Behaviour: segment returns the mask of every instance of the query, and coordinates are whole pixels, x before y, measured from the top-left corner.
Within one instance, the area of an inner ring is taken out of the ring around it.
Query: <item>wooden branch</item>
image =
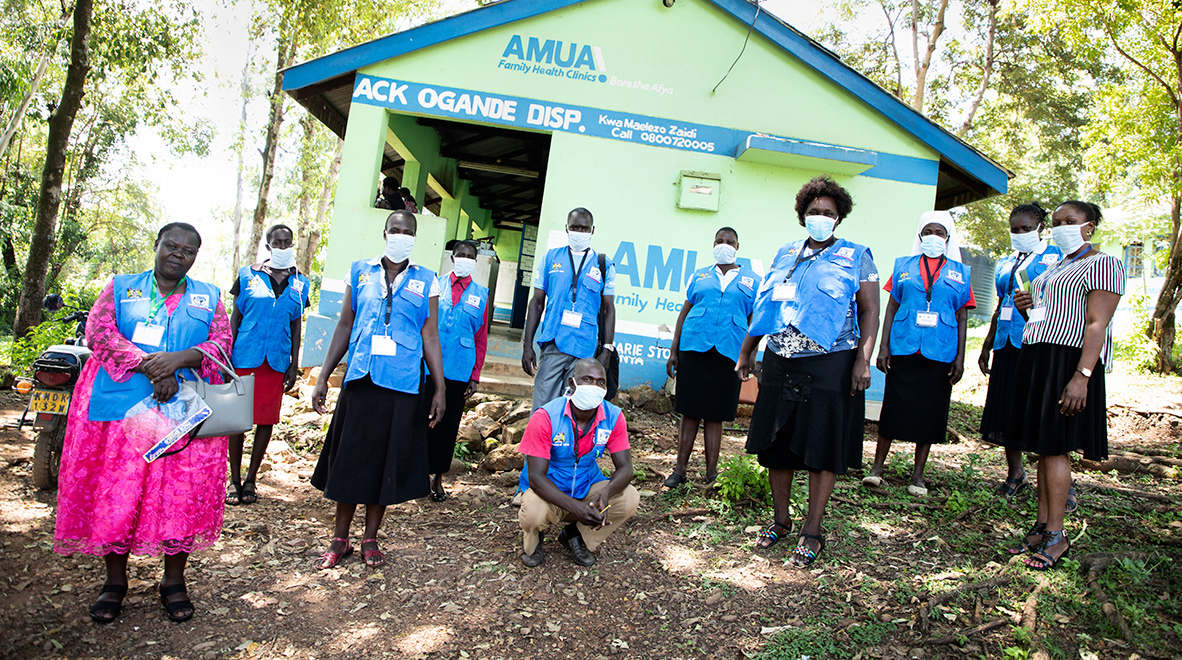
[[[1089,568],[1086,581],[1094,599],[1100,604],[1101,608],[1109,622],[1121,631],[1122,638],[1126,641],[1131,641],[1132,634],[1127,622],[1113,604],[1098,582],[1101,572],[1115,561],[1116,557],[1109,557],[1089,562]],[[1135,553],[1143,555],[1145,553]]]
[[[1042,590],[1048,583],[1047,579],[1045,575],[1038,575],[1038,584],[1028,597],[1024,604],[1021,622],[1021,626],[1033,633],[1036,627],[1037,607],[1038,598]]]
[[[935,505],[912,502],[874,502],[870,501],[856,502],[835,495],[831,495],[831,499],[854,506],[867,506],[878,509],[890,509],[899,506],[916,509],[936,509],[943,508]]]
[[[964,593],[989,589],[1007,584],[1013,580],[1012,576],[1002,575],[965,586],[930,598],[927,603],[921,605],[919,613],[919,623],[921,631],[927,633],[931,614],[937,607],[952,598]]]
[[[1110,407],[1122,408],[1141,415],[1152,415],[1156,414],[1172,416],[1182,418],[1182,410],[1168,409],[1147,409],[1137,408],[1127,404],[1113,403]]]
[[[1176,109],[1180,106],[1179,99],[1174,90],[1169,84],[1151,69],[1124,50],[1119,44],[1111,31],[1106,24],[1103,28],[1105,33],[1116,50],[1124,57],[1133,64],[1147,73],[1152,78],[1164,87]]]
[[[993,69],[995,55],[994,50],[999,0],[989,0],[990,4],[989,26],[986,47],[986,55],[982,73],[982,80],[964,121],[958,131],[959,135],[964,136],[970,128],[988,87]]]
[[[935,645],[940,645],[952,643],[963,637],[967,638],[977,634],[990,631],[1001,627],[1007,623],[1007,619],[1002,618],[994,620],[988,623],[977,626],[959,633],[929,641],[928,644]]]
[[[1093,491],[1126,495],[1134,497],[1138,497],[1171,504],[1175,504],[1178,500],[1174,497],[1138,490],[1105,485],[1092,481],[1080,482],[1084,486]]]

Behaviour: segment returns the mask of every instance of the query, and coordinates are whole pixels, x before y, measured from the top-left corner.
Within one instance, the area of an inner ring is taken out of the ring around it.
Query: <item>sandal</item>
[[[787,535],[793,532],[791,524],[786,525],[774,520],[766,529],[760,531],[757,535],[756,547],[763,550],[770,549],[780,541],[781,537],[775,530],[776,527],[783,529]]]
[[[1006,549],[1010,555],[1020,555],[1029,552],[1035,551],[1041,545],[1042,540],[1046,533],[1046,522],[1036,522],[1029,531],[1023,538],[1019,547]],[[1027,540],[1033,536],[1037,536],[1040,540],[1032,546]]]
[[[1027,476],[1025,472],[1017,478],[1010,477],[1006,478],[1003,484],[996,489],[996,494],[1003,497],[1012,497],[1023,487],[1027,485]]]
[[[361,540],[363,558],[366,565],[370,567],[378,567],[386,563],[385,555],[377,548],[377,538],[367,538]],[[367,550],[363,548],[366,543],[373,543],[375,547],[373,550]]]
[[[825,539],[820,535],[802,534],[797,546],[793,550],[790,560],[795,566],[803,568],[808,566],[815,562],[821,552],[824,550],[826,543]],[[818,550],[814,551],[806,546],[804,542],[805,539],[812,539],[818,541],[819,545]]]
[[[350,539],[335,537],[331,539],[331,543],[344,542],[344,549],[340,552],[327,551],[316,561],[316,568],[323,570],[332,568],[338,565],[341,560],[349,556],[353,553],[353,548],[349,540]]]
[[[1076,485],[1076,481],[1074,479],[1068,490],[1066,500],[1065,513],[1069,514],[1075,512],[1078,508]]]
[[[883,480],[881,476],[875,475],[870,475],[863,477],[862,482],[863,486],[870,488],[877,488],[881,487]]]
[[[448,494],[444,491],[437,492],[433,491],[430,495],[430,499],[435,502],[442,503],[448,499]]]
[[[1043,542],[1031,557],[1024,561],[1029,568],[1040,571],[1047,571],[1052,569],[1058,564],[1060,560],[1068,556],[1070,551],[1070,545],[1063,531],[1049,531],[1044,534]],[[1047,551],[1049,547],[1061,544],[1069,545],[1058,557],[1052,557]]]
[[[161,603],[165,610],[167,618],[171,621],[178,623],[187,621],[193,617],[195,610],[192,603],[187,597],[187,589],[185,584],[181,583],[165,587],[163,584],[159,585],[159,590]],[[186,594],[184,600],[170,601],[169,597],[177,594]],[[177,613],[188,610],[184,615]]]
[[[243,483],[241,487],[240,496],[241,504],[247,505],[257,502],[258,498],[256,491],[256,485],[254,480],[250,480]]]
[[[235,506],[241,504],[241,484],[238,484],[231,482],[227,490],[225,498],[225,504]]]
[[[122,601],[128,590],[128,585],[117,585],[105,584],[101,587],[98,600],[90,607],[89,612],[91,619],[97,623],[106,624],[114,622],[121,612]],[[103,594],[112,593],[119,595],[119,601],[103,600]]]

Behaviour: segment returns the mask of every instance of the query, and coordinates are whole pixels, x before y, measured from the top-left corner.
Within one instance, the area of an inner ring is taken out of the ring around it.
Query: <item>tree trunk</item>
[[[976,114],[982,102],[989,85],[994,65],[994,51],[998,8],[1000,0],[987,0],[990,4],[988,32],[987,36],[985,61],[982,68],[982,79],[976,94],[964,121],[957,134],[963,137],[971,128]]]
[[[294,57],[295,46],[292,37],[282,33],[277,46],[277,65],[273,88],[270,95],[270,112],[262,158],[262,169],[257,203],[253,217],[249,242],[247,244],[245,258],[253,262],[256,257],[259,244],[264,232],[268,209],[268,198],[274,171],[274,162],[283,120],[284,100],[285,96],[282,91],[283,70],[290,66]]]
[[[344,141],[338,138],[335,149],[333,160],[319,197],[315,218],[308,228],[301,227],[301,237],[297,252],[298,266],[301,272],[307,273],[311,272],[312,265],[319,248],[324,226],[328,213],[328,209],[339,173]]]
[[[6,154],[12,138],[24,117],[32,99],[38,91],[48,64],[54,56],[59,37],[58,32],[65,24],[74,8],[63,4],[62,13],[53,30],[53,34],[46,45],[46,52],[42,57],[28,90],[12,116],[8,127],[0,137],[0,157]]]
[[[915,64],[916,80],[916,91],[912,106],[918,113],[923,111],[926,77],[931,66],[932,57],[936,49],[937,42],[945,28],[944,19],[949,0],[941,0],[931,34],[928,36],[926,51],[922,63],[918,59],[918,30],[916,5],[913,1],[914,42],[917,59]]]
[[[1179,230],[1182,225],[1182,196],[1174,194],[1171,199],[1171,217],[1170,256],[1162,289],[1157,300],[1147,333],[1158,346],[1156,369],[1162,373],[1172,373],[1176,366],[1173,359],[1173,353],[1175,334],[1176,310],[1182,300],[1182,253]]]
[[[248,48],[247,55],[244,66],[241,89],[242,95],[242,110],[241,108],[239,143],[237,147],[238,155],[235,208],[232,222],[233,226],[233,271],[236,277],[241,265],[241,257],[240,234],[243,211],[243,190],[244,156],[247,121],[247,109],[250,91],[249,81],[250,49]]]
[[[92,0],[78,0],[74,10],[74,30],[71,42],[71,59],[67,72],[60,103],[49,118],[45,160],[28,256],[23,276],[22,289],[13,331],[15,337],[21,337],[32,327],[40,322],[42,299],[45,293],[45,278],[52,253],[58,212],[61,200],[61,186],[70,135],[75,117],[81,105],[90,64],[88,43],[93,7]]]

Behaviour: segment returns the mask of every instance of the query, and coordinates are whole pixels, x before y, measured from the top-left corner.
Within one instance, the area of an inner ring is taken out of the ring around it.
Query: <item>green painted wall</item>
[[[933,159],[938,155],[860,101],[828,81],[758,34],[754,34],[743,57],[715,94],[710,93],[739,53],[748,28],[705,0],[681,0],[668,9],[660,1],[597,0],[461,38],[362,69],[364,73],[383,77],[624,111]],[[530,36],[601,47],[608,75],[672,89],[669,94],[505,70],[497,66],[512,35]]]

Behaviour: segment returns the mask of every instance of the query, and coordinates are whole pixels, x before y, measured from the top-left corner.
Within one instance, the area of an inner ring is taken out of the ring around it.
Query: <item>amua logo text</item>
[[[603,83],[607,82],[605,61],[600,47],[556,40],[513,35],[503,51],[498,68],[525,74],[542,75],[567,78],[572,80]]]

